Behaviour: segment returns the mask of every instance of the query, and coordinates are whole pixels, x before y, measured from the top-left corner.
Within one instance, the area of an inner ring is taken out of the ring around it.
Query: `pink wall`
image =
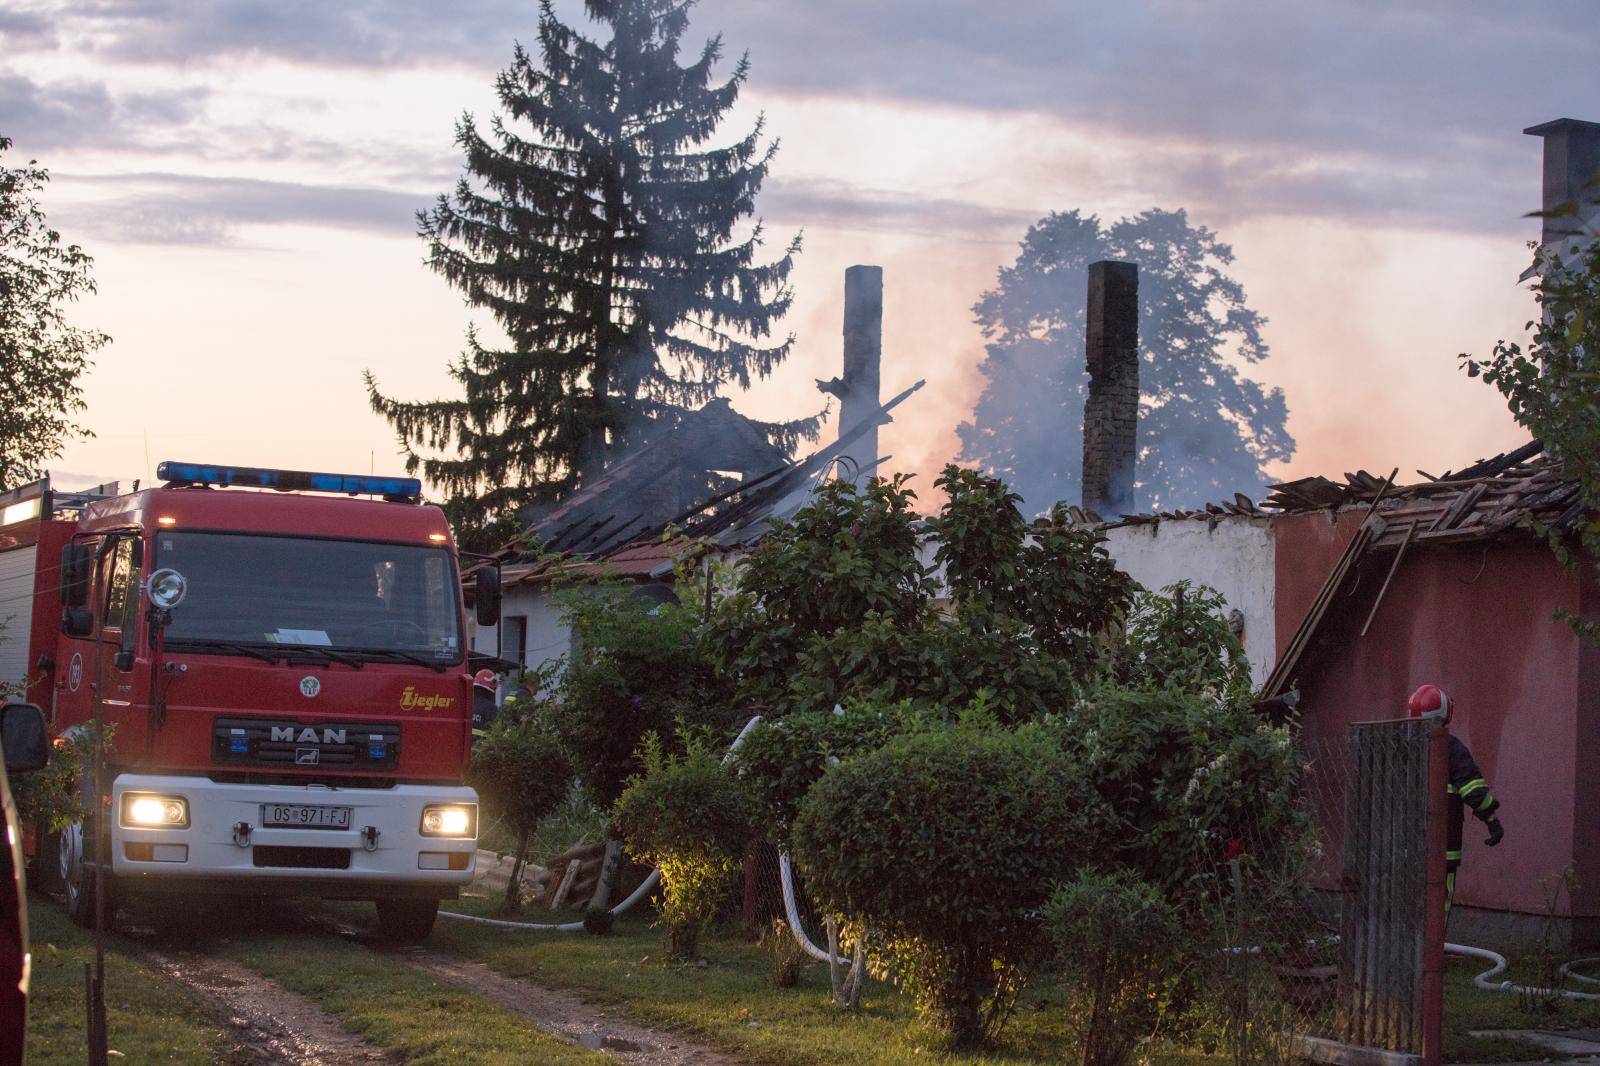
[[[1505,842],[1493,851],[1482,846],[1483,829],[1469,816],[1456,899],[1464,905],[1542,913],[1545,899],[1538,879],[1576,860],[1587,887],[1563,913],[1600,915],[1600,830],[1593,822],[1592,773],[1579,778],[1579,756],[1600,757],[1594,696],[1600,689],[1600,655],[1584,650],[1566,624],[1551,619],[1555,607],[1578,608],[1578,582],[1538,543],[1519,537],[1495,543],[1412,549],[1407,553],[1365,638],[1358,635],[1394,556],[1388,552],[1365,559],[1354,593],[1341,596],[1324,618],[1314,653],[1301,660],[1302,719],[1312,744],[1337,744],[1350,723],[1403,716],[1406,698],[1415,686],[1428,681],[1442,686],[1456,700],[1455,732],[1469,745],[1504,807]],[[1334,528],[1325,514],[1287,515],[1276,522],[1277,620],[1280,647],[1287,643],[1359,520],[1349,514]],[[1591,588],[1582,606],[1592,610],[1600,598]]]

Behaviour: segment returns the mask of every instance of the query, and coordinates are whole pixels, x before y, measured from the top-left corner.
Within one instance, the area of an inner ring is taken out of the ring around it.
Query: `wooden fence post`
[[[1430,729],[1428,738],[1427,857],[1426,913],[1423,948],[1424,976],[1422,1066],[1439,1066],[1442,1062],[1444,951],[1446,929],[1446,885],[1448,814],[1448,727],[1442,722]]]

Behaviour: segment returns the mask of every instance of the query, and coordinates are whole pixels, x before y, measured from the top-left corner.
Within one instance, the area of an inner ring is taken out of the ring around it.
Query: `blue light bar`
[[[240,468],[168,461],[164,461],[157,468],[157,479],[171,484],[233,486],[289,491],[305,491],[406,498],[421,497],[421,481],[415,478],[369,476],[253,468]]]

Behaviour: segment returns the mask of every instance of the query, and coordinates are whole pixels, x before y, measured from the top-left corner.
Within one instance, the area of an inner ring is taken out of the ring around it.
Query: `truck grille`
[[[306,723],[291,720],[219,717],[214,722],[212,751],[214,762],[227,765],[314,771],[320,769],[347,770],[388,770],[397,767],[401,733],[397,723]]]

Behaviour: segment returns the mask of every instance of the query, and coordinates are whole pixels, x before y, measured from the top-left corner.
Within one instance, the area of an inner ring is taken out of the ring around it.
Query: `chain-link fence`
[[[1355,726],[1347,732],[1297,737],[1302,770],[1299,803],[1305,829],[1304,842],[1287,848],[1282,840],[1241,840],[1228,864],[1227,883],[1219,886],[1213,922],[1222,942],[1210,984],[1211,1011],[1237,1061],[1280,1061],[1314,1052],[1318,1040],[1418,1054],[1422,1048],[1422,954],[1427,852],[1427,725],[1420,722],[1389,722]]]

